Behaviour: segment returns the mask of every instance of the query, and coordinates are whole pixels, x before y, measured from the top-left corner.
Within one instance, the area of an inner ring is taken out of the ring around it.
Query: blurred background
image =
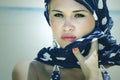
[[[36,55],[38,52],[42,47],[46,47],[52,44],[52,33],[50,27],[48,27],[48,25],[43,15],[44,7],[44,0],[0,0],[0,80],[12,80],[12,72],[13,68],[18,61],[25,60],[33,60]],[[120,0],[108,0],[108,6],[110,10],[110,14],[112,17],[114,21],[114,26],[112,29],[112,35],[116,38],[118,43],[120,43],[120,36],[119,38],[120,30],[120,21],[119,23],[120,17],[120,8],[119,6]],[[112,80],[116,80],[120,79],[119,73],[120,71],[120,67],[116,66],[109,68],[109,73],[111,74]]]

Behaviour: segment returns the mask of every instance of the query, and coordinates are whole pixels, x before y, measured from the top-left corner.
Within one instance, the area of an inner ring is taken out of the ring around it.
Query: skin
[[[89,12],[87,8],[82,5],[78,3],[73,0],[68,1],[56,0],[52,0],[50,4],[49,16],[50,20],[50,24],[52,28],[54,36],[57,41],[60,45],[60,46],[64,48],[64,47],[77,39],[82,37],[88,34],[94,29],[95,25],[95,21],[93,15]],[[70,35],[75,36],[75,39],[71,40],[67,39],[68,40],[63,40],[61,37],[65,35]],[[66,3],[68,4],[65,4]]]
[[[49,6],[49,11],[50,25],[52,29],[54,37],[61,47],[63,48],[69,44],[82,37],[88,34],[94,29],[95,23],[94,17],[92,15],[87,8],[86,8],[82,5],[78,3],[73,0],[51,0],[51,2]],[[73,51],[73,53],[78,60],[81,68],[74,68],[70,69],[64,68],[60,69],[61,72],[60,77],[61,75],[61,80],[99,80],[99,76],[98,61],[98,57],[97,53],[98,49],[98,45],[97,40],[96,40],[92,42],[92,43],[89,55],[85,57],[82,56],[78,48],[74,48]],[[48,65],[37,61],[32,61],[24,63],[19,63],[14,67],[12,76],[13,80],[49,80],[51,75],[53,66]],[[27,68],[27,69],[24,68],[28,67]],[[27,74],[22,74],[25,73]],[[67,39],[66,37],[67,35]],[[64,37],[66,38],[63,38]]]

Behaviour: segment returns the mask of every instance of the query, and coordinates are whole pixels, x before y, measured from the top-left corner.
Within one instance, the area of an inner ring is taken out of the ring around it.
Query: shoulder
[[[12,74],[12,80],[27,80],[27,77],[30,65],[32,61],[28,61],[30,60],[26,61],[28,60],[24,61],[20,61],[16,63],[13,69]]]
[[[23,80],[21,79],[26,80],[27,80],[27,76],[29,65],[31,61],[18,61],[20,62],[16,63],[13,69],[12,76],[12,80]]]
[[[17,63],[14,68],[12,74],[12,80],[48,80],[46,79],[50,77],[49,76],[46,71],[45,64],[42,63],[37,61],[21,61]]]
[[[40,62],[37,61],[20,61],[14,66],[14,68],[13,68],[13,72],[12,72],[12,80],[29,80],[27,79],[28,78],[28,76],[30,73],[34,73],[35,74],[35,73],[37,74],[37,72],[36,71],[40,70],[40,68],[42,68],[42,65],[40,65]],[[42,69],[41,70],[42,70]]]

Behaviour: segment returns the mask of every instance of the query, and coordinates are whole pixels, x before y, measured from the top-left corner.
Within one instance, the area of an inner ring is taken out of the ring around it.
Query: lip
[[[63,34],[61,38],[63,39],[61,40],[68,41],[74,41],[76,38],[76,36],[72,34]]]

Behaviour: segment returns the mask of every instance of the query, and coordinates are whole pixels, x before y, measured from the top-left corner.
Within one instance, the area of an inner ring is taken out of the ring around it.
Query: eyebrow
[[[86,12],[88,11],[84,9],[82,10],[76,10],[72,12]]]
[[[53,13],[54,11],[57,12],[63,12],[59,10],[52,10]]]
[[[82,10],[76,10],[72,11],[75,13],[76,12],[86,12],[88,11],[84,9]],[[57,12],[61,12],[62,14],[62,11],[58,10],[52,10],[53,13],[54,11]]]

